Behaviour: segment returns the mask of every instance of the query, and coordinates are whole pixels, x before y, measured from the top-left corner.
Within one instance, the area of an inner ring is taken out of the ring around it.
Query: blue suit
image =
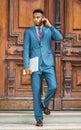
[[[29,58],[38,57],[39,57],[39,71],[35,72],[32,73],[31,77],[32,87],[34,103],[34,107],[35,119],[38,120],[43,120],[43,117],[41,105],[41,97],[42,81],[42,74],[43,74],[47,83],[48,87],[48,88],[45,99],[44,98],[44,103],[45,107],[48,107],[49,104],[51,99],[54,95],[57,87],[56,78],[54,70],[54,58],[52,52],[51,45],[51,41],[54,40],[58,40],[56,41],[62,40],[63,37],[62,36],[60,32],[53,26],[49,27],[51,28],[46,28],[44,25],[42,28],[42,36],[40,41],[39,41],[36,30],[35,26],[31,28],[26,30],[25,32],[24,39],[24,51],[23,56],[24,64],[24,68],[29,68]]]

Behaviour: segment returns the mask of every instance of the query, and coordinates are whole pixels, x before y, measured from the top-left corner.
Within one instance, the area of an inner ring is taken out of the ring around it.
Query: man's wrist
[[[53,25],[49,24],[49,28],[50,27]]]

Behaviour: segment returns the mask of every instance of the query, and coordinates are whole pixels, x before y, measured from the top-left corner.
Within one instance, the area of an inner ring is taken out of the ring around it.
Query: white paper
[[[38,57],[33,57],[35,58],[31,58],[30,61],[30,70],[33,72],[38,71]],[[23,71],[23,75],[26,75],[26,72],[24,68]]]
[[[38,57],[33,57],[35,58],[31,58],[30,61],[30,70],[33,72],[38,71]]]

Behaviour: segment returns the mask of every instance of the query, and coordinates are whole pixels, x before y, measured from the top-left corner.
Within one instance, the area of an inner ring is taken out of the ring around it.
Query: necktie
[[[41,32],[40,27],[38,27],[38,39],[41,40],[42,33]]]

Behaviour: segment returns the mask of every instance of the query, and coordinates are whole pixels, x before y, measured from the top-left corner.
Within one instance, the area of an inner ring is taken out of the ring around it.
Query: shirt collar
[[[41,24],[40,29],[42,29],[43,25],[42,26]],[[38,29],[38,26],[35,26],[36,29]]]

